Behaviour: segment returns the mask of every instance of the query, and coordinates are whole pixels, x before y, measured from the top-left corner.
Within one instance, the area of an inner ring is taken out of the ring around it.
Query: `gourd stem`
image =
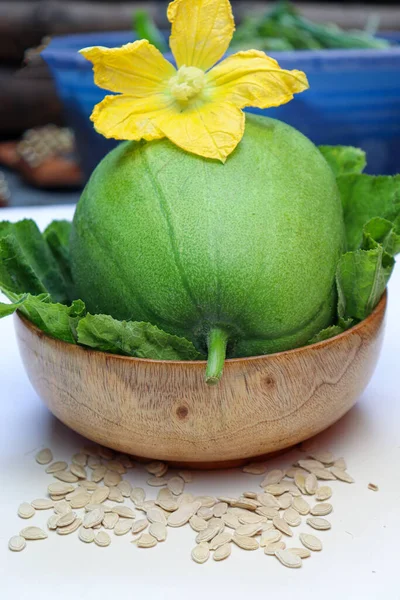
[[[216,385],[219,381],[222,375],[226,353],[226,347],[228,339],[228,334],[222,329],[216,327],[210,330],[208,337],[208,359],[206,371],[205,380],[208,385]]]

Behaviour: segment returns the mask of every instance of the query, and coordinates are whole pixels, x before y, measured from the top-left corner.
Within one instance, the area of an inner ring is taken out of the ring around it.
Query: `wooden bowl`
[[[213,467],[238,464],[248,459],[287,448],[325,429],[343,416],[354,404],[368,383],[376,365],[382,343],[387,296],[386,292],[369,318],[342,334],[323,342],[276,354],[227,360],[221,382],[215,386],[207,386],[204,381],[205,361],[161,361],[118,356],[66,343],[49,337],[18,314],[15,322],[20,352],[29,378],[36,391],[56,417],[73,429],[90,439],[115,449],[138,456],[191,464],[198,467]]]

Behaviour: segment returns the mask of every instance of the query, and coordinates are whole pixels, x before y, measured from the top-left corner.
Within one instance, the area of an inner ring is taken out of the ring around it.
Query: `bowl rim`
[[[279,352],[269,354],[232,358],[225,359],[225,364],[263,360],[270,358],[284,357],[301,353],[307,350],[314,351],[336,343],[338,341],[356,333],[370,322],[382,316],[383,321],[387,306],[388,293],[386,288],[377,304],[371,313],[364,319],[352,327],[337,335],[322,341]],[[19,319],[25,327],[41,338],[46,338],[49,343],[54,343],[63,346],[71,352],[82,352],[94,354],[100,354],[109,359],[116,359],[131,362],[170,365],[170,366],[195,365],[204,368],[207,363],[207,360],[165,360],[144,358],[127,356],[116,354],[94,349],[87,346],[70,343],[53,337],[46,333],[30,321],[18,311],[15,311],[15,318]]]

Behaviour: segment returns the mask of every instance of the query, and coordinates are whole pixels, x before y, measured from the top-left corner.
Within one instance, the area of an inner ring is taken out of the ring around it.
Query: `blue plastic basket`
[[[288,104],[275,108],[251,111],[277,118],[290,124],[301,131],[317,144],[337,144],[352,145],[363,148],[368,154],[367,172],[391,174],[400,171],[400,46],[384,50],[329,50],[278,52],[271,53],[283,68],[303,70],[307,75],[310,83],[310,89],[298,95]],[[83,47],[98,45],[113,47],[135,40],[132,32],[99,32],[54,38],[42,54],[50,68],[65,109],[66,119],[75,132],[79,156],[87,178],[107,152],[118,143],[106,139],[95,132],[89,117],[94,105],[100,101],[107,92],[94,86],[91,64],[76,52]]]

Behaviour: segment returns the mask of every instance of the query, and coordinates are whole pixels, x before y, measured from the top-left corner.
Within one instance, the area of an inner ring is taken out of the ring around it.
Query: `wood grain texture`
[[[343,416],[354,404],[368,383],[376,365],[382,342],[387,298],[385,293],[375,310],[366,320],[335,338],[306,347],[266,356],[227,360],[222,380],[217,386],[209,387],[204,382],[205,362],[157,361],[117,356],[80,347],[50,338],[22,317],[16,315],[15,322],[20,352],[29,378],[36,391],[55,415],[68,426],[90,439],[118,450],[136,455],[202,466],[217,466],[281,450],[320,432]]]

